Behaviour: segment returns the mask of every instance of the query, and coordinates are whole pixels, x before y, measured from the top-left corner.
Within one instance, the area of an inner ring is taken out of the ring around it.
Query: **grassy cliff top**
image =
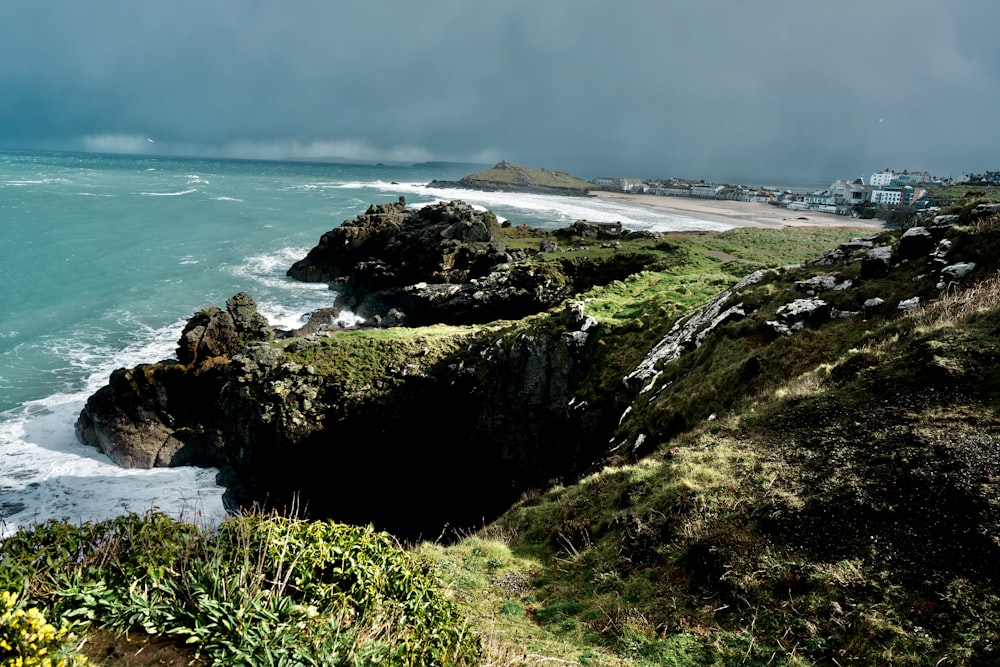
[[[589,182],[566,173],[548,169],[524,167],[502,161],[490,169],[463,177],[462,182],[471,185],[479,184],[490,185],[508,185],[520,187],[557,188],[582,192],[594,187]]]
[[[108,599],[119,627],[150,619],[177,636],[202,638],[223,621],[279,617],[281,624],[238,626],[244,645],[306,647],[332,636],[336,660],[394,664],[573,664],[610,667],[667,665],[996,664],[1000,633],[1000,587],[996,573],[1000,468],[998,401],[1000,385],[1000,216],[970,218],[939,234],[932,255],[902,255],[879,276],[850,256],[833,263],[798,265],[858,232],[828,229],[738,229],[719,234],[678,234],[608,247],[579,240],[533,258],[535,270],[584,271],[586,260],[639,251],[657,259],[644,270],[579,294],[598,323],[592,338],[593,370],[579,397],[590,403],[611,390],[671,328],[674,322],[755,268],[775,269],[725,301],[746,315],[716,322],[716,329],[673,361],[661,363],[648,391],[632,397],[617,426],[615,456],[581,481],[526,491],[499,519],[454,544],[413,544],[406,559],[372,531],[338,529],[281,524],[265,533],[276,552],[237,551],[240,562],[263,562],[264,587],[238,589],[232,606],[214,606],[217,588],[197,589],[232,556],[227,542],[210,568],[176,567],[172,551],[131,566],[139,539],[131,534],[119,560],[132,569],[120,594],[59,573],[83,564],[102,583],[109,569],[80,544],[107,543],[107,526],[91,541],[59,525],[38,535],[67,546],[49,559],[49,541],[28,542],[0,571],[56,616],[87,611],[80,599]],[[469,346],[472,336],[534,336],[558,312],[491,326],[343,331],[290,357],[357,386],[386,387]],[[771,327],[782,307],[805,298],[812,280],[832,276],[838,284],[821,295],[841,312],[859,312],[780,334]],[[196,613],[153,597],[174,570],[187,574],[184,592],[209,610]],[[353,556],[356,543],[367,546],[346,584],[327,577],[349,571],[318,549],[329,542],[331,554]],[[939,289],[940,257],[953,267],[975,262],[969,277]],[[898,250],[904,230],[890,230],[861,241]],[[291,582],[288,609],[254,608],[286,599],[271,592],[272,582]],[[415,627],[374,627],[393,608]],[[504,241],[529,247],[544,240],[508,229]],[[354,599],[365,593],[357,612],[314,604]],[[148,529],[143,533],[165,549],[183,541]],[[900,310],[896,304],[921,293],[920,308]],[[876,297],[886,306],[861,313],[861,306]],[[251,530],[232,542],[256,545]],[[275,628],[263,639],[244,628]],[[272,562],[295,570],[276,577]]]

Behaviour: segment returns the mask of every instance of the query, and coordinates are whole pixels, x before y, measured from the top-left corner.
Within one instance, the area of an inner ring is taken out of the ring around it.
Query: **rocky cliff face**
[[[224,467],[230,507],[298,505],[314,515],[379,525],[408,536],[439,531],[444,524],[469,526],[497,513],[524,491],[577,476],[599,455],[614,412],[601,405],[573,400],[587,370],[583,361],[596,320],[586,317],[580,302],[535,324],[476,333],[458,329],[438,341],[331,338],[323,332],[279,341],[248,295],[238,294],[222,309],[209,307],[191,317],[178,341],[177,359],[115,371],[108,385],[91,397],[78,419],[77,435],[124,466],[213,465]],[[489,320],[532,313],[595,281],[625,276],[649,258],[616,258],[590,271],[579,265],[567,276],[560,264],[547,268],[516,261],[505,251],[494,216],[456,201],[408,213],[401,202],[371,207],[365,214],[324,236],[319,246],[289,272],[301,278],[331,281],[341,289],[350,308],[384,314],[383,321]]]
[[[82,442],[95,446],[121,466],[146,468],[182,465],[221,465],[227,460],[218,431],[218,394],[225,380],[225,366],[247,341],[269,341],[275,336],[249,295],[240,293],[229,299],[224,310],[214,307],[206,308],[189,319],[178,342],[177,359],[115,370],[108,384],[89,398],[76,424],[76,435]]]
[[[229,364],[220,396],[219,440],[236,475],[229,494],[233,504],[300,505],[315,515],[356,522],[371,522],[405,536],[427,535],[447,525],[468,527],[496,514],[526,489],[545,487],[552,480],[578,475],[602,449],[593,426],[603,418],[597,411],[571,405],[582,370],[579,357],[592,321],[567,314],[559,331],[522,332],[512,336],[460,336],[441,350],[402,341],[404,364],[387,363],[365,382],[337,371],[319,372],[306,360],[328,358],[341,352],[335,340],[301,339],[284,348],[253,344]]]
[[[101,449],[123,466],[195,464],[230,466],[229,498],[233,506],[297,504],[313,514],[379,525],[409,536],[436,534],[444,524],[469,526],[495,514],[524,491],[576,477],[607,457],[640,457],[676,434],[786,375],[802,373],[797,361],[813,363],[820,353],[801,342],[823,330],[837,345],[856,346],[854,337],[831,333],[850,324],[864,332],[867,318],[892,317],[975,279],[997,262],[988,249],[941,217],[901,234],[856,239],[808,265],[754,273],[673,327],[635,367],[619,369],[624,381],[582,401],[587,375],[610,358],[603,349],[613,338],[595,340],[596,323],[582,303],[504,327],[385,337],[311,335],[278,342],[248,295],[233,296],[223,310],[211,307],[193,315],[181,335],[176,360],[116,370],[109,383],[88,401],[76,426],[80,439]],[[410,273],[414,263],[433,268],[442,279],[466,280],[481,271],[474,252],[458,251],[454,262],[444,262],[445,253],[407,249],[392,228],[407,219],[401,203],[374,208],[340,235],[332,233],[296,272],[355,282],[355,299],[372,280],[382,290],[389,272],[410,281],[423,275]],[[424,214],[424,235],[479,244],[484,256],[500,250],[490,234],[491,216],[470,217],[464,205],[450,204]],[[400,271],[365,267],[374,247],[387,242]],[[359,263],[361,276],[345,272],[346,253]],[[712,364],[700,365],[704,348],[712,351]],[[619,259],[621,272],[643,265]],[[516,263],[526,273],[540,270],[527,263]],[[822,354],[847,354],[834,347]]]
[[[319,372],[308,361],[367,353],[360,346],[342,351],[327,337],[306,337],[275,345],[248,297],[237,294],[224,310],[208,309],[191,318],[181,339],[177,360],[115,371],[109,384],[90,398],[76,425],[80,439],[101,449],[122,466],[215,465],[229,468],[227,500],[231,507],[298,505],[310,514],[378,525],[409,537],[441,530],[445,524],[468,526],[497,513],[523,491],[580,473],[603,446],[593,436],[602,415],[571,403],[581,373],[580,354],[595,321],[582,315],[582,305],[567,309],[558,327],[505,335],[457,335],[462,340],[434,350],[400,341],[401,355],[387,354],[365,381],[331,367]],[[389,357],[406,360],[397,366]]]
[[[317,246],[290,268],[287,275],[307,282],[327,282],[337,293],[336,306],[352,310],[374,326],[421,326],[438,323],[461,324],[483,323],[501,319],[517,319],[554,307],[584,288],[629,275],[650,260],[638,255],[627,255],[602,265],[590,264],[586,275],[578,275],[570,264],[559,266],[525,262],[529,255],[540,251],[511,250],[505,245],[495,216],[457,200],[409,211],[403,202],[371,206],[365,213],[324,234]],[[618,239],[626,238],[619,225],[580,222],[561,232],[565,237]],[[549,240],[544,250],[555,251],[559,249]]]

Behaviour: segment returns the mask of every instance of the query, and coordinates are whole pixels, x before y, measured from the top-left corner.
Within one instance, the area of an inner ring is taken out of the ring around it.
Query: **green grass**
[[[992,185],[981,185],[960,184],[931,189],[930,198],[937,200],[943,206],[952,206],[972,202],[1000,202],[1000,186]]]
[[[367,329],[352,331],[334,331],[329,337],[316,339],[311,345],[302,345],[293,340],[276,343],[286,350],[285,354],[289,361],[313,367],[316,373],[343,387],[356,389],[367,388],[379,383],[396,384],[409,374],[420,374],[462,346],[464,339],[489,327],[455,327],[440,325],[434,327],[408,328]]]
[[[622,433],[652,437],[654,455],[629,463],[627,449],[615,464],[575,484],[525,496],[482,534],[503,536],[513,555],[533,562],[533,586],[500,610],[522,608],[535,626],[522,632],[544,632],[564,643],[559,658],[588,651],[629,664],[848,664],[992,664],[996,659],[1000,597],[988,572],[997,547],[978,537],[988,530],[973,507],[997,502],[991,444],[998,434],[995,403],[1000,394],[1000,288],[993,274],[975,288],[949,293],[920,312],[837,321],[776,339],[758,336],[755,322],[772,316],[776,305],[798,296],[789,289],[794,281],[832,268],[785,270],[751,291],[763,311],[746,322],[725,326],[700,348],[664,369],[657,397],[634,405]],[[632,302],[658,290],[663,276],[649,272],[593,292],[592,306],[617,334],[631,335]],[[953,231],[954,247],[966,246],[985,267],[995,266],[1000,241],[994,224]],[[919,291],[922,268],[912,262],[871,286],[891,302]],[[750,382],[743,375],[748,357],[760,365]]]
[[[587,313],[597,318],[577,398],[605,402],[624,416],[605,465],[576,483],[529,490],[496,521],[452,544],[422,543],[405,550],[375,530],[259,517],[237,518],[210,532],[152,515],[76,527],[53,522],[0,545],[0,582],[55,617],[140,633],[164,631],[191,641],[219,665],[303,655],[322,664],[569,664],[635,667],[659,665],[996,664],[1000,638],[1000,593],[996,581],[995,513],[1000,501],[995,443],[1000,440],[1000,227],[994,219],[952,229],[950,258],[974,258],[978,267],[961,288],[937,292],[921,260],[900,265],[885,279],[862,281],[855,266],[781,268],[731,300],[747,304],[748,317],[722,326],[699,347],[664,367],[653,391],[637,397],[624,390],[621,379],[675,321],[754,268],[782,267],[815,257],[858,230],[735,230],[721,234],[680,234],[628,246],[653,258],[642,271],[580,292]],[[488,326],[340,332],[287,354],[350,388],[388,386],[410,373],[432,373],[522,335],[561,335],[566,327],[557,311]],[[918,293],[930,304],[919,310],[840,319],[786,336],[767,335],[764,325],[780,305],[799,297],[794,281],[836,270],[860,282],[856,289],[827,295],[845,310],[876,294],[891,304]],[[585,245],[584,249],[535,257],[556,272],[572,261],[614,260],[616,250]],[[631,450],[641,434],[647,456]],[[724,252],[737,260],[721,261],[707,252]]]

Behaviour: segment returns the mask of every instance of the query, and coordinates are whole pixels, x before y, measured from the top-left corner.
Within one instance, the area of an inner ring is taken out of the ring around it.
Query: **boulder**
[[[223,357],[232,355],[239,351],[246,341],[260,340],[269,341],[274,339],[275,335],[266,318],[258,313],[255,302],[251,296],[241,292],[226,301],[226,311],[215,307],[205,308],[191,317],[184,328],[176,351],[177,359],[183,364],[191,365],[212,357]]]
[[[292,338],[297,337],[310,336],[320,332],[330,331],[340,328],[338,323],[341,313],[339,309],[334,307],[318,309],[308,314],[308,318],[305,324],[298,328],[290,330],[285,330],[275,329],[275,335],[279,338]]]
[[[935,216],[932,221],[932,226],[945,227],[952,226],[960,221],[960,217],[958,214],[944,214]]]
[[[819,323],[829,320],[831,315],[831,305],[824,300],[816,298],[798,299],[778,307],[776,314],[779,320],[792,328],[799,328],[806,323]]]
[[[838,282],[838,273],[832,273],[824,275],[817,276],[801,281],[797,281],[794,285],[795,290],[806,294],[810,296],[814,296],[823,291],[842,291],[850,288],[853,282],[849,279]]]
[[[960,279],[975,269],[976,265],[974,262],[960,262],[944,267],[941,272],[943,277],[952,280]]]
[[[933,249],[935,245],[935,241],[931,233],[927,228],[918,226],[906,230],[897,243],[896,252],[902,259],[914,259],[929,254]]]
[[[892,248],[889,246],[878,246],[868,251],[862,260],[860,273],[861,277],[870,279],[884,277],[888,273],[892,256]]]
[[[808,262],[809,265],[829,265],[846,260],[856,259],[860,255],[874,247],[874,237],[868,238],[852,238],[846,243],[841,244],[832,249],[819,258]]]

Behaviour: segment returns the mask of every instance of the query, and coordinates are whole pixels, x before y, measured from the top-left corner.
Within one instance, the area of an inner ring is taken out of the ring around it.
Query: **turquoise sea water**
[[[634,229],[723,229],[725,225],[648,212],[594,199],[427,189],[423,185],[433,179],[456,180],[467,173],[468,166],[374,166],[97,155],[0,150],[0,521],[0,532],[52,517],[86,521],[155,507],[173,514],[216,516],[224,512],[214,470],[188,469],[122,471],[97,452],[76,442],[72,426],[87,396],[104,384],[113,368],[171,357],[184,320],[204,305],[220,305],[235,292],[248,291],[273,324],[296,325],[308,311],[330,305],[334,296],[322,285],[298,283],[283,276],[286,269],[309,250],[326,231],[364,211],[372,203],[394,201],[402,194],[412,206],[455,197],[486,207],[513,223],[557,227],[579,219],[621,221]]]

